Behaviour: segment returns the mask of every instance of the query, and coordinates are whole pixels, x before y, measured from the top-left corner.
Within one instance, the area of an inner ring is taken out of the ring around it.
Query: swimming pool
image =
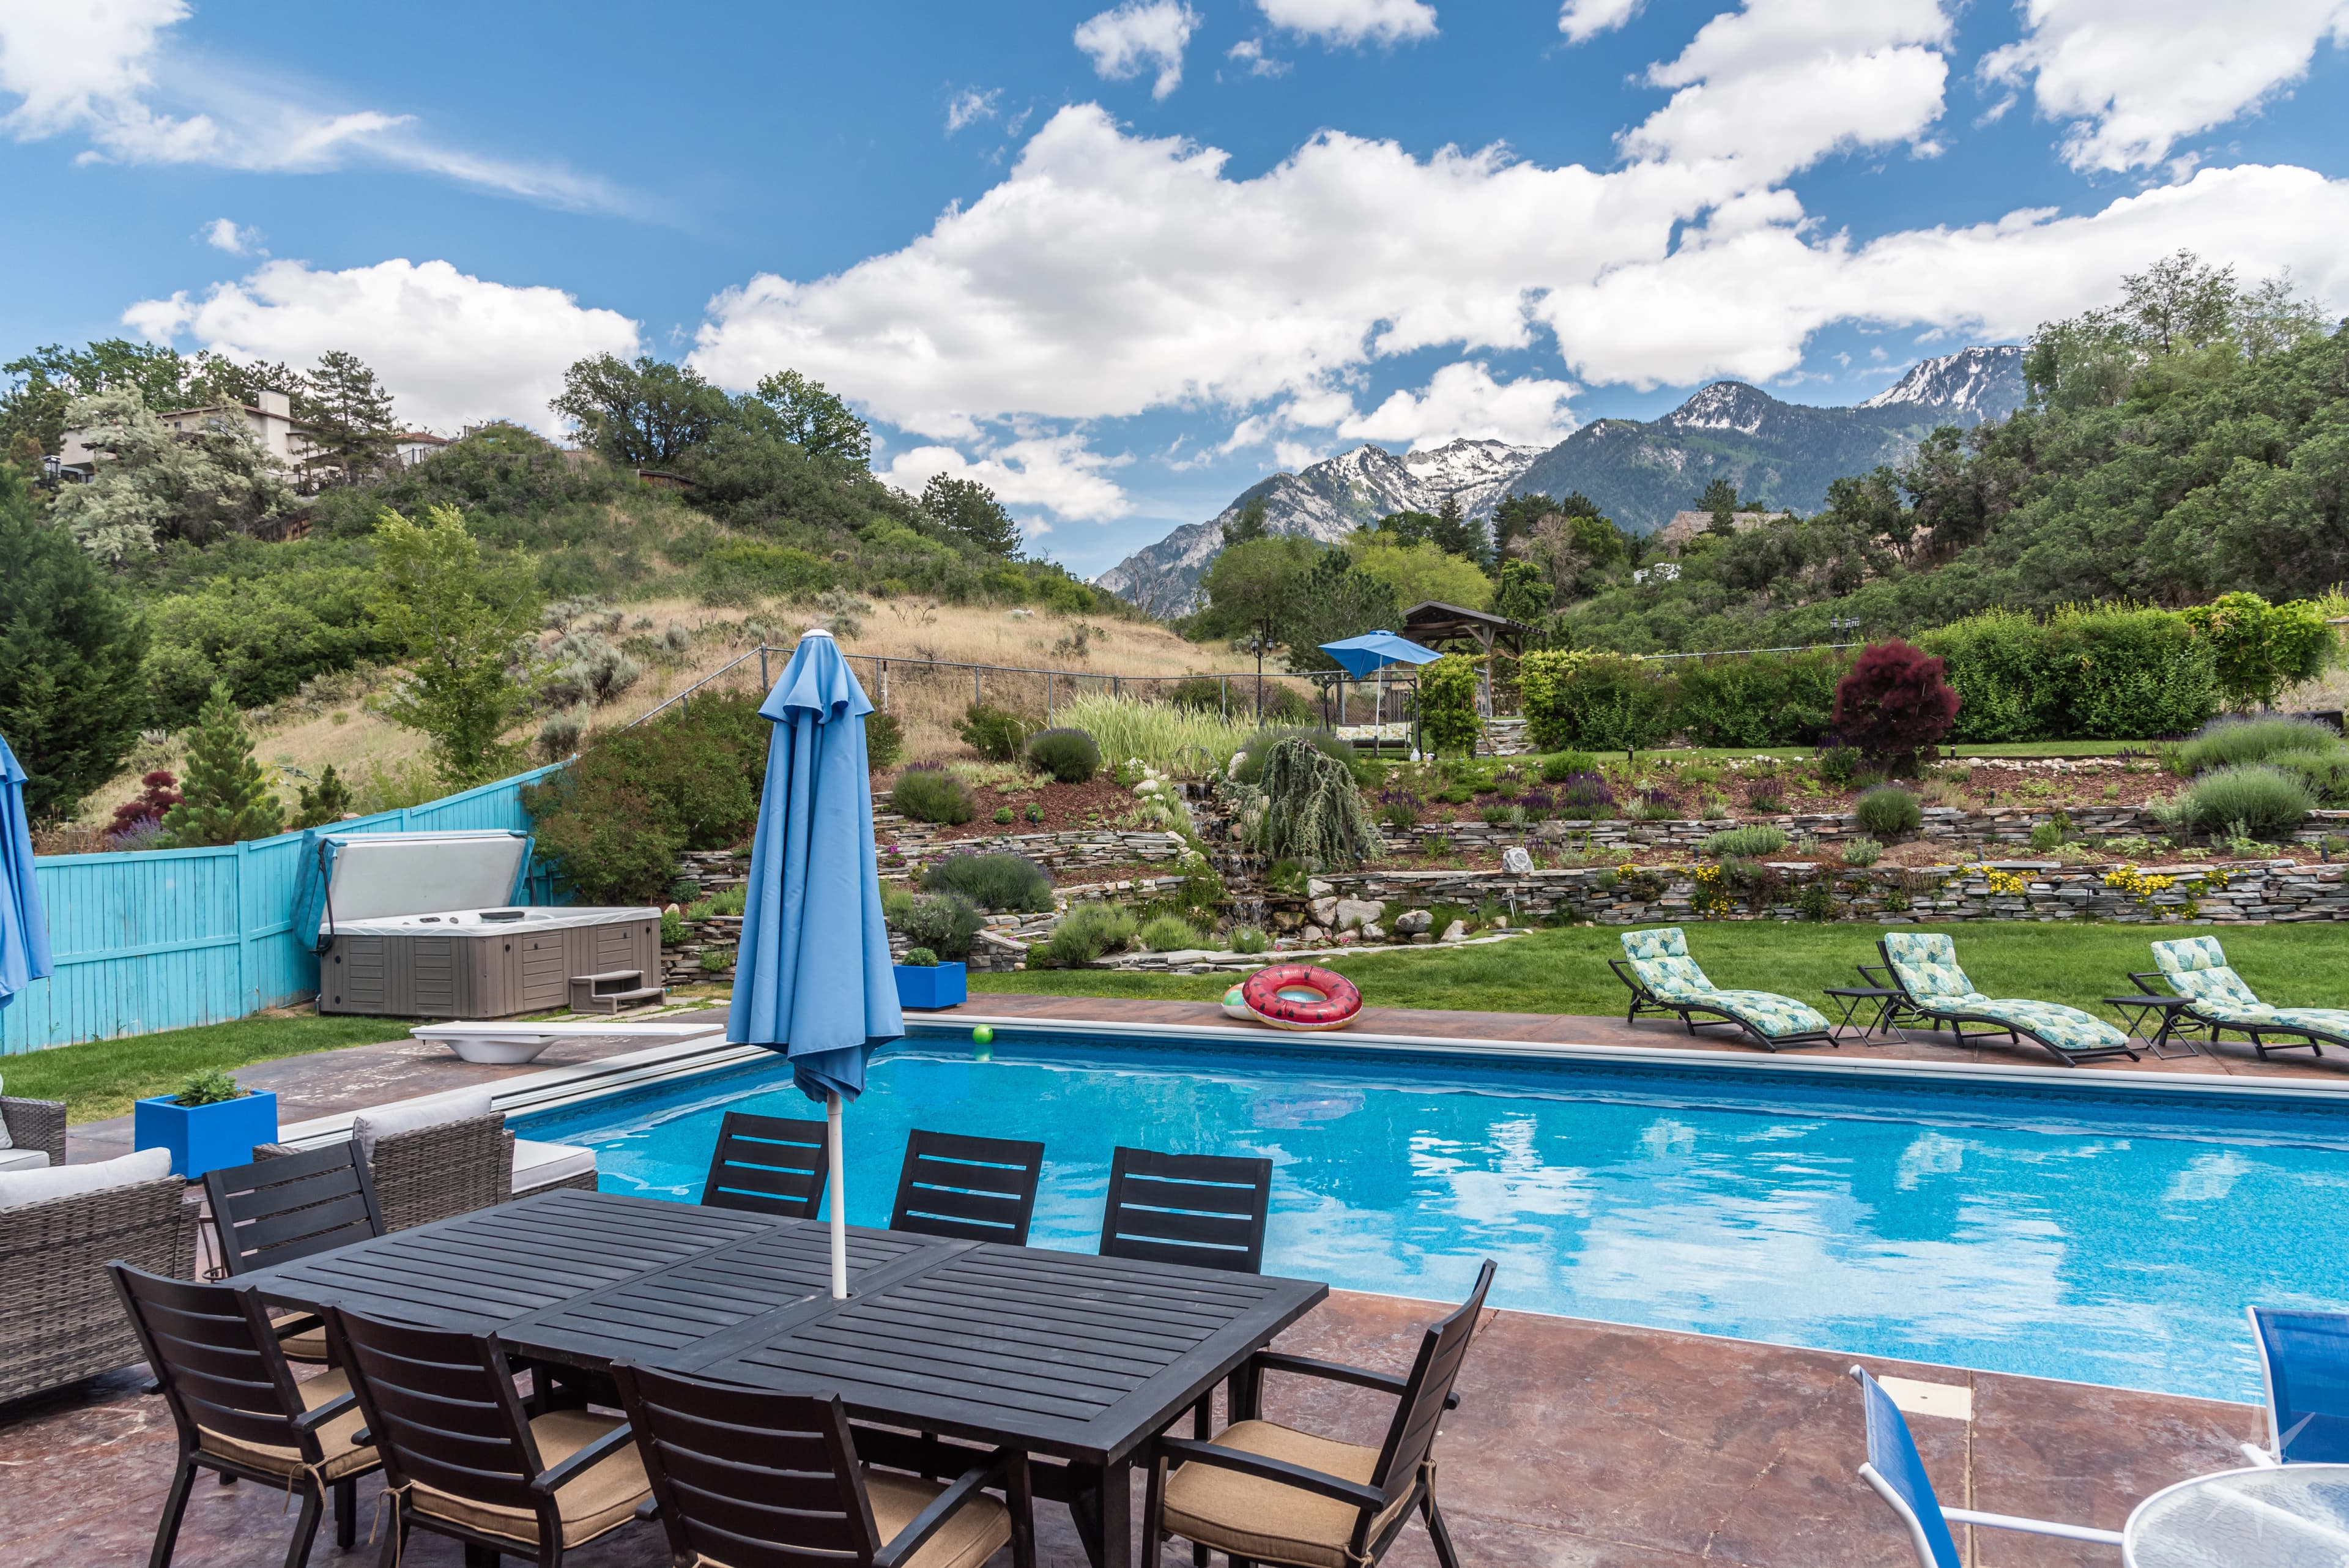
[[[1003,1032],[987,1049],[951,1040],[911,1040],[877,1054],[844,1134],[852,1223],[885,1224],[910,1127],[1044,1139],[1048,1154],[1032,1242],[1078,1251],[1095,1247],[1112,1146],[1270,1156],[1277,1170],[1266,1269],[1365,1291],[1456,1301],[1485,1254],[1499,1260],[1496,1305],[2189,1395],[2256,1401],[2261,1384],[2241,1314],[2246,1303],[2328,1307],[2349,1300],[2349,1253],[2338,1242],[2349,1183],[2349,1106],[2233,1097],[1862,1080],[1857,1076],[1351,1054],[1309,1046],[1181,1048]],[[520,1119],[523,1134],[596,1147],[605,1189],[695,1201],[723,1109],[812,1116],[780,1061],[761,1062]]]

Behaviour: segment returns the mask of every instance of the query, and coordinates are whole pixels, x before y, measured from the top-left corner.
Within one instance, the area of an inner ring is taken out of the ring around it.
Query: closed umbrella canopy
[[[801,1090],[826,1105],[831,1123],[834,1295],[845,1296],[844,1208],[839,1121],[840,1105],[861,1093],[870,1049],[904,1034],[878,884],[864,722],[874,708],[829,633],[816,629],[804,636],[760,712],[774,725],[749,878],[729,1028],[729,1039],[787,1055]]]
[[[1319,646],[1321,651],[1334,659],[1348,673],[1359,679],[1387,666],[1397,664],[1420,665],[1430,663],[1441,657],[1438,652],[1382,629]]]
[[[35,868],[25,796],[26,772],[0,736],[0,1011],[31,982],[52,973],[53,964],[45,919],[35,881]]]

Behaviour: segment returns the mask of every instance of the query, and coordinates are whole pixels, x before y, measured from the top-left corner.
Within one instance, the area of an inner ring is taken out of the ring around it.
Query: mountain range
[[[1200,577],[1222,545],[1222,525],[1260,497],[1271,529],[1334,544],[1354,529],[1399,510],[1433,511],[1451,494],[1472,518],[1485,518],[1506,494],[1582,493],[1622,527],[1645,535],[1664,526],[1715,478],[1730,479],[1746,502],[1805,514],[1820,509],[1833,479],[1906,461],[1924,435],[1941,424],[1968,426],[2005,417],[2024,400],[2021,348],[1989,345],[1923,360],[1886,390],[1851,407],[1790,404],[1742,381],[1713,382],[1655,421],[1599,420],[1547,449],[1465,439],[1399,455],[1369,444],[1250,486],[1213,519],[1179,527],[1095,578],[1096,583],[1161,616],[1195,608]]]

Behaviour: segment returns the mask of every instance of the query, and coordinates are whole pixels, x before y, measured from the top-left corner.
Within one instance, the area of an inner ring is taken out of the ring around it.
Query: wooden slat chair
[[[354,1140],[315,1150],[297,1150],[242,1166],[207,1171],[203,1180],[223,1273],[232,1277],[386,1233],[368,1168]],[[280,1314],[274,1319],[285,1354],[296,1360],[316,1363],[328,1359],[324,1324],[315,1314]]]
[[[781,1118],[729,1110],[724,1116],[705,1183],[701,1204],[800,1219],[818,1219],[829,1171],[826,1123],[823,1120]]]
[[[636,1446],[624,1420],[577,1408],[527,1415],[508,1369],[508,1352],[495,1337],[388,1324],[329,1305],[325,1310],[330,1337],[365,1414],[367,1431],[382,1457],[397,1537],[419,1527],[462,1542],[469,1567],[493,1568],[502,1552],[527,1555],[545,1568],[561,1563],[564,1553],[631,1522],[650,1495]],[[382,1562],[395,1563],[402,1546],[388,1537]]]
[[[115,1262],[107,1266],[177,1428],[180,1450],[150,1557],[150,1568],[167,1568],[198,1471],[252,1480],[300,1493],[301,1510],[285,1559],[287,1568],[305,1564],[331,1490],[338,1544],[347,1551],[355,1543],[357,1480],[380,1464],[373,1447],[356,1441],[363,1420],[344,1374],[333,1369],[297,1382],[279,1348],[276,1334],[255,1296],[230,1285],[172,1280]]]
[[[1044,1147],[1041,1142],[980,1137],[915,1129],[909,1136],[889,1229],[957,1239],[1026,1246],[1038,1193]]]
[[[622,1362],[613,1369],[676,1563],[720,1568],[977,1568],[1009,1542],[1015,1568],[1034,1568],[1032,1510],[1027,1457],[1012,1450],[974,1451],[972,1467],[948,1484],[893,1474],[863,1464],[840,1397],[786,1395],[710,1383]]]
[[[1260,1272],[1271,1191],[1271,1162],[1268,1158],[1170,1154],[1118,1146],[1114,1150],[1099,1251],[1101,1255],[1250,1272]]]
[[[1234,1564],[1266,1562],[1298,1568],[1353,1568],[1381,1561],[1418,1508],[1443,1568],[1458,1568],[1458,1561],[1433,1490],[1435,1464],[1433,1450],[1445,1410],[1457,1405],[1451,1394],[1495,1270],[1487,1259],[1467,1302],[1426,1330],[1412,1374],[1406,1378],[1268,1351],[1258,1352],[1243,1370],[1252,1417],[1236,1421],[1210,1441],[1161,1437],[1149,1449],[1141,1560],[1156,1565],[1165,1534],[1184,1536],[1198,1548],[1224,1552]],[[1393,1393],[1399,1401],[1382,1444],[1376,1449],[1338,1441],[1252,1417],[1262,1376],[1278,1370]]]

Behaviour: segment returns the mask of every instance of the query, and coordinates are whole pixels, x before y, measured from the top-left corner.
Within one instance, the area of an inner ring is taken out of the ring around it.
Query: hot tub
[[[653,907],[524,906],[505,902],[519,886],[531,845],[527,835],[502,832],[327,835],[305,849],[323,894],[316,926],[320,967],[319,1009],[323,1012],[474,1020],[494,1018],[569,1005],[574,978],[637,974],[643,986],[660,984],[660,912]]]

